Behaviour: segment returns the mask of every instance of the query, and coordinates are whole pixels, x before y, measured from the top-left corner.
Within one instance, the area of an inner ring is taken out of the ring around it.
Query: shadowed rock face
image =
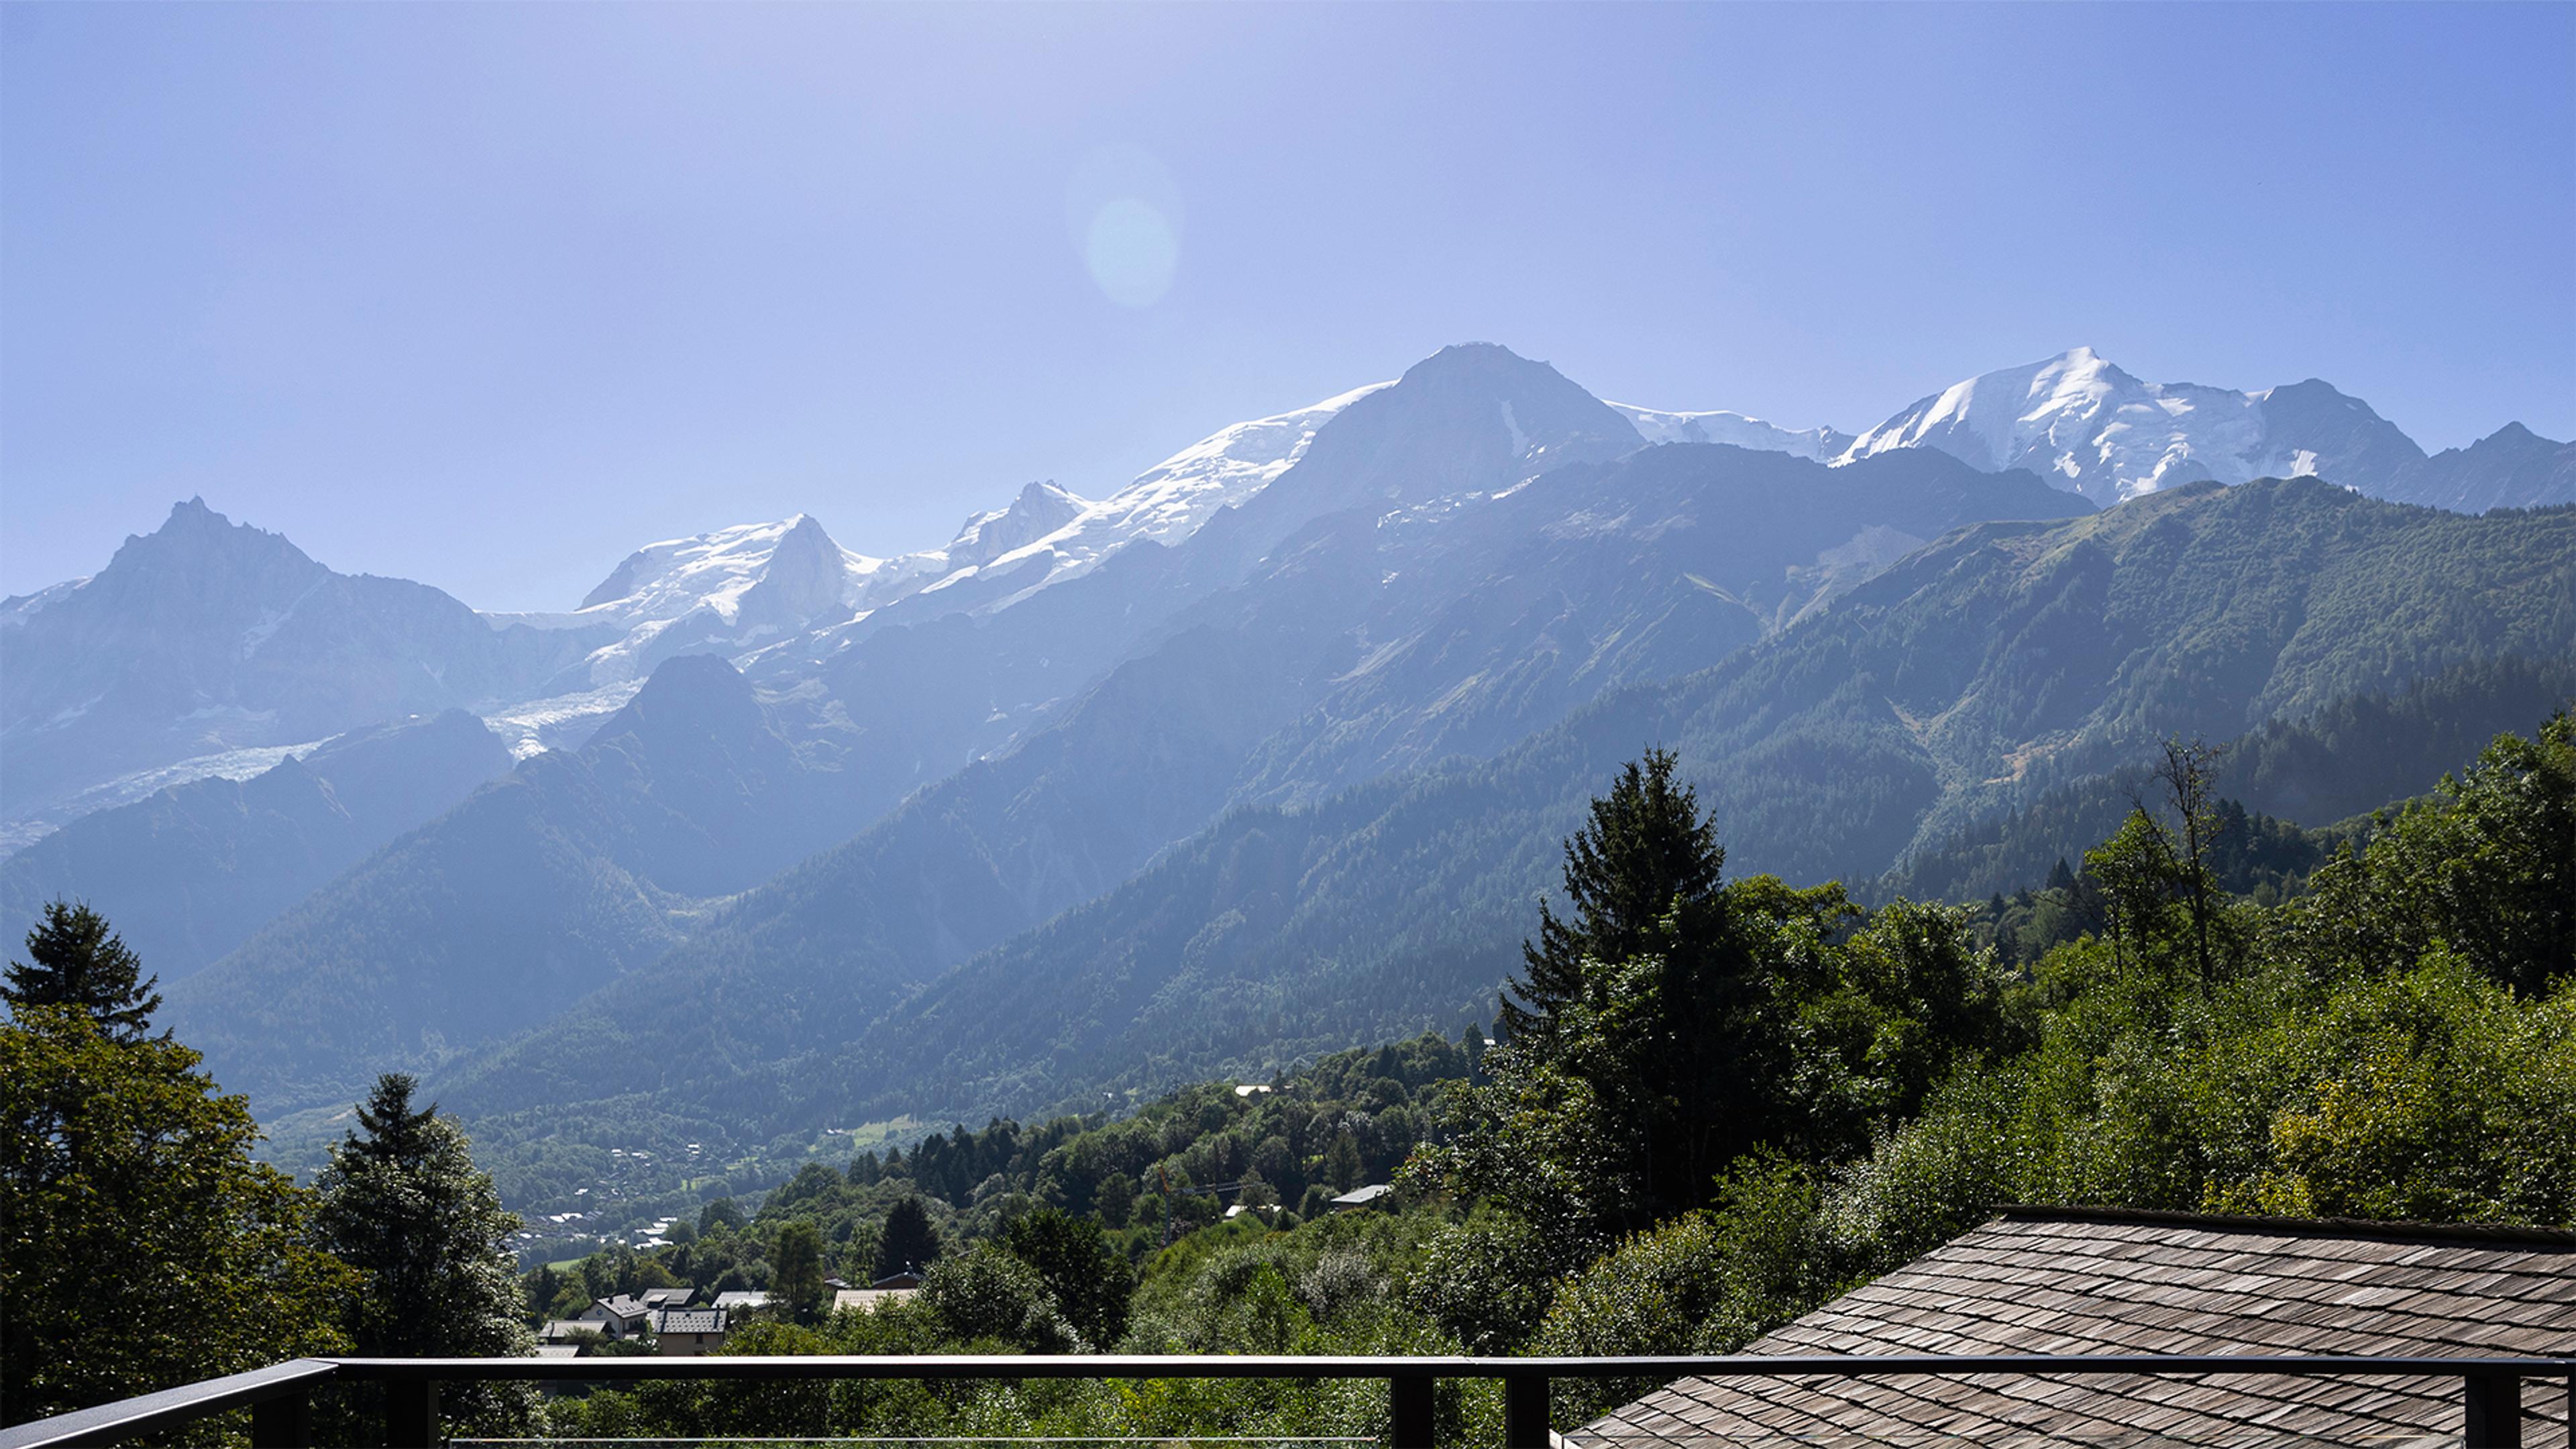
[[[590,990],[663,952],[712,899],[754,885],[847,833],[846,729],[811,698],[767,698],[720,657],[695,655],[671,659],[581,747],[534,756],[271,918],[227,956],[170,990],[168,1020],[267,1112],[353,1088],[378,1069],[433,1066],[446,1054],[547,1018]]]
[[[2424,460],[2421,447],[2362,401],[2344,394],[2320,379],[2270,389],[2259,406],[2265,444],[2249,466],[2255,476],[2285,477],[2309,471],[2334,482],[2385,498],[2390,487]]]
[[[813,515],[803,515],[778,544],[760,580],[743,595],[739,623],[802,627],[808,622],[840,610],[847,585],[847,572],[842,550]]]
[[[2576,503],[2576,443],[2558,442],[2537,435],[2515,422],[2467,448],[2448,450],[2423,460],[2383,497],[2473,514],[2497,508],[2553,507]]]

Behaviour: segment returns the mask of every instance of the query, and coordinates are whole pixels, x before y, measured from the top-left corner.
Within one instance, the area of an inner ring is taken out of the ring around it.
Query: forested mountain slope
[[[230,951],[263,924],[397,836],[442,813],[512,766],[509,752],[481,721],[459,709],[425,720],[353,731],[246,780],[205,779],[163,789],[141,801],[80,818],[0,862],[0,940],[21,941],[48,900],[81,899],[109,918],[166,984],[188,975]]]
[[[1321,517],[1289,537],[1252,581],[1188,611],[1161,647],[1121,666],[1044,732],[920,794],[860,837],[743,900],[666,961],[508,1055],[529,1102],[608,1081],[645,1088],[709,1061],[738,1061],[727,1014],[704,1005],[712,994],[767,993],[769,982],[836,979],[869,983],[870,991],[828,993],[774,1019],[759,1053],[827,1050],[854,1037],[890,1004],[878,994],[887,980],[914,982],[1109,889],[1235,801],[1321,797],[1335,787],[1448,755],[1490,753],[1610,689],[1687,672],[1731,653],[1880,562],[1871,552],[1968,518],[2087,508],[2026,474],[1982,475],[1932,452],[1872,460],[1838,471],[1798,458],[1710,445],[1671,445],[1610,464],[1562,467],[1497,498],[1474,493],[1392,511],[1381,500]]]
[[[1940,837],[2036,769],[2100,770],[2170,732],[2218,737],[2471,660],[2576,655],[2576,511],[2476,519],[2376,502],[2311,479],[2175,489],[2067,523],[1981,523],[1941,540],[1776,637],[1684,680],[1615,691],[1491,761],[1357,788],[1307,810],[1240,809],[1111,893],[979,956],[835,1049],[834,1038],[883,1008],[851,1000],[874,965],[823,926],[839,894],[820,862],[790,876],[664,963],[451,1080],[450,1099],[481,1112],[552,1098],[595,1080],[689,1111],[842,1122],[900,1108],[963,1111],[1062,1100],[1107,1080],[1168,1080],[1487,1011],[1561,838],[1599,782],[1646,743],[1676,748],[1721,824],[1734,868],[1808,879],[1880,873],[1917,839]],[[624,1079],[591,1075],[617,1060],[650,1064]]]
[[[272,1112],[332,1099],[385,1069],[431,1066],[478,1042],[522,1029],[671,946],[709,900],[753,885],[841,833],[843,731],[809,699],[765,697],[720,658],[687,655],[671,661],[580,750],[542,753],[367,860],[265,927],[228,957],[170,991],[170,1016],[225,1074]]]
[[[2576,657],[2550,660],[2503,658],[2462,665],[2419,678],[2401,690],[2349,696],[2295,719],[2280,718],[2223,745],[2214,762],[2213,790],[2257,813],[2321,825],[2345,820],[2427,791],[2444,773],[2464,768],[2487,741],[2576,702]],[[1878,883],[1876,895],[1966,902],[2031,886],[2115,831],[2137,801],[2159,796],[2150,765],[2144,761],[2046,789],[2021,808],[1998,814],[1912,854]]]
[[[347,884],[329,952],[283,929],[253,941],[227,969],[275,996],[350,959],[396,959],[478,980],[488,949],[463,949],[506,919],[516,940],[580,939],[609,977],[669,942],[674,914],[628,908],[634,878],[691,898],[740,888],[787,863],[784,846],[820,847],[886,794],[888,780],[972,732],[963,720],[1050,709],[1052,724],[928,788],[841,848],[727,912],[705,946],[665,970],[690,987],[637,986],[636,1010],[706,1014],[688,1003],[734,959],[827,963],[851,989],[778,1023],[816,1047],[846,1042],[888,1005],[888,995],[1114,886],[1238,799],[1300,799],[1449,753],[1490,753],[1612,687],[1704,667],[1920,540],[1968,519],[2082,511],[2088,506],[2025,475],[1985,475],[1931,452],[1830,470],[1808,460],[1701,444],[1642,450],[1617,463],[1580,461],[1624,446],[1625,421],[1546,366],[1487,349],[1452,349],[1354,404],[1323,429],[1299,466],[1174,549],[1142,546],[993,619],[950,618],[868,634],[825,678],[833,768],[760,808],[786,813],[751,839],[692,832],[688,822],[722,815],[726,793],[685,792],[665,769],[627,779],[620,808],[655,824],[606,835],[569,817],[591,807],[581,792],[544,795],[513,823],[514,838],[599,853],[585,877],[493,907],[462,891],[410,916],[364,909],[366,897],[409,893],[402,862],[387,860]],[[683,1015],[645,1056],[619,1058],[616,1034],[579,1029],[546,1065],[585,1089],[661,1071],[696,1038]],[[1143,642],[1069,702],[996,701],[990,690],[1046,678],[1001,667],[1026,655],[1074,669],[1125,633]],[[684,671],[673,664],[637,702],[668,710],[733,678],[719,666]],[[883,664],[900,658],[928,674],[918,688],[889,689]],[[691,851],[721,860],[732,875],[693,884]],[[437,1023],[448,1051],[482,1041],[448,1016]],[[481,820],[442,823],[432,835],[490,830]],[[656,866],[637,863],[648,848],[677,853]]]

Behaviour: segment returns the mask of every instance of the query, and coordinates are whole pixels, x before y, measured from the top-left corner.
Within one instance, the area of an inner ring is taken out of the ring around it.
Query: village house
[[[578,1321],[609,1339],[620,1340],[644,1331],[649,1325],[650,1308],[638,1298],[622,1294],[611,1297],[596,1299],[591,1307],[583,1313]]]
[[[919,1274],[908,1272],[901,1272],[876,1280],[865,1288],[839,1287],[835,1289],[833,1305],[835,1310],[846,1309],[870,1310],[881,1303],[901,1302],[914,1296],[922,1281]]]
[[[729,1290],[715,1294],[712,1306],[729,1315],[743,1315],[769,1308],[773,1301],[771,1293],[763,1291],[741,1290]]]
[[[680,1308],[655,1309],[651,1316],[651,1326],[655,1336],[655,1350],[658,1356],[689,1356],[710,1353],[721,1347],[728,1330],[727,1314],[721,1308]]]

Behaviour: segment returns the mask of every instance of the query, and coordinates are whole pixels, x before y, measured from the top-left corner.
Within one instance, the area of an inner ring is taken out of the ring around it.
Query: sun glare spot
[[[1085,155],[1070,177],[1067,192],[1067,218],[1071,238],[1094,282],[1109,299],[1122,306],[1141,308],[1153,305],[1169,291],[1178,269],[1183,212],[1178,186],[1162,161],[1137,147],[1120,145],[1099,148]]]
[[[1085,247],[1085,260],[1095,281],[1110,299],[1128,307],[1144,307],[1158,301],[1170,287],[1178,259],[1177,238],[1159,210],[1139,199],[1121,197],[1102,204],[1092,219]]]

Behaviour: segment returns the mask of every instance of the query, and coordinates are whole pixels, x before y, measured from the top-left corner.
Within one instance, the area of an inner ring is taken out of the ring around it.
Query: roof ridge
[[[2080,1205],[2000,1204],[1994,1210],[1995,1220],[2091,1222],[2160,1225],[2295,1236],[2366,1237],[2549,1247],[2576,1250],[2576,1230],[2505,1224],[2468,1224],[2335,1218],[2308,1218],[2183,1212],[2164,1210]]]

